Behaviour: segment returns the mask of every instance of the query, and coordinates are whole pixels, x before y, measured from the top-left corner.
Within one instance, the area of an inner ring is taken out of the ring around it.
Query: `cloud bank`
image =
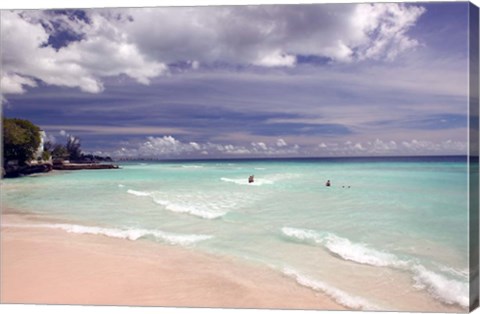
[[[155,137],[150,136],[143,141],[136,143],[128,143],[123,147],[114,151],[104,152],[98,151],[94,154],[109,155],[117,159],[165,159],[182,157],[183,158],[203,158],[207,157],[224,158],[270,157],[327,156],[333,157],[338,156],[375,156],[418,155],[434,155],[447,152],[451,154],[464,155],[468,151],[466,142],[447,140],[437,141],[415,140],[397,142],[393,140],[385,141],[378,139],[365,142],[322,142],[316,146],[301,146],[297,144],[287,144],[284,139],[278,138],[276,142],[269,143],[261,142],[252,142],[248,145],[223,144],[208,142],[204,143],[190,142],[183,142],[171,136]]]
[[[125,75],[141,84],[149,84],[152,78],[171,73],[174,65],[183,64],[193,70],[224,65],[271,68],[278,67],[295,67],[301,57],[318,57],[330,62],[348,63],[369,60],[392,60],[403,52],[416,47],[419,43],[408,35],[408,31],[425,11],[423,7],[413,5],[376,3],[349,5],[305,5],[180,8],[100,9],[81,11],[2,11],[1,34],[3,51],[2,60],[2,94],[23,94],[27,87],[35,87],[40,82],[50,85],[78,88],[87,93],[98,93],[104,91],[104,78]]]

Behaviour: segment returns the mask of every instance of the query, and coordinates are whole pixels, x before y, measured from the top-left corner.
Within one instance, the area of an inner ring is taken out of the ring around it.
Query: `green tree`
[[[69,153],[67,149],[64,145],[59,144],[55,144],[57,145],[54,145],[52,151],[51,150],[51,155],[53,159],[66,159],[69,157]]]
[[[81,146],[80,139],[74,136],[69,136],[68,139],[66,146],[67,152],[68,150],[70,160],[77,160],[81,159],[82,153],[80,147]]]
[[[6,163],[11,160],[17,160],[20,165],[23,165],[33,158],[41,142],[40,132],[40,128],[27,120],[12,118],[2,118],[3,132],[3,154],[4,162]]]
[[[43,160],[48,161],[50,159],[51,155],[52,154],[48,151],[46,150],[44,151],[43,152],[41,158]]]

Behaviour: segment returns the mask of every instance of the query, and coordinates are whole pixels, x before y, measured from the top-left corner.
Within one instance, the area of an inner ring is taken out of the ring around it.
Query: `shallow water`
[[[70,232],[99,234],[132,240],[147,239],[252,261],[268,265],[300,284],[325,293],[338,302],[353,309],[456,311],[465,310],[468,305],[468,255],[467,164],[465,158],[441,158],[250,160],[163,162],[130,162],[121,164],[123,169],[68,172],[2,181],[2,205],[70,220],[72,224],[44,226]],[[248,176],[255,174],[255,183],[248,185]],[[333,186],[325,187],[326,180],[331,180]]]

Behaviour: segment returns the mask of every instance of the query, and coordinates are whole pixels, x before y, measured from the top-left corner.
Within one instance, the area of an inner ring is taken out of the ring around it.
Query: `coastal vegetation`
[[[44,142],[45,133],[39,127],[28,120],[22,119],[3,117],[2,122],[3,145],[2,148],[3,153],[2,174],[6,177],[13,177],[40,172],[47,172],[53,169],[61,170],[104,169],[119,168],[114,165],[97,164],[101,162],[105,161],[112,162],[110,157],[97,156],[92,154],[84,154],[81,149],[81,142],[79,138],[74,136],[68,136],[66,144],[54,143],[50,141]]]
[[[3,131],[3,154],[4,164],[6,164],[10,161],[16,160],[19,165],[24,165],[29,161],[33,159],[41,142],[40,128],[27,120],[12,118],[13,119],[6,118],[2,118]]]

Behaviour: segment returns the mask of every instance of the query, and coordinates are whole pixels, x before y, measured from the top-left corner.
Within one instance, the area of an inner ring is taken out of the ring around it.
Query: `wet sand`
[[[299,309],[345,309],[328,297],[304,287],[268,268],[236,261],[229,258],[205,254],[181,247],[160,244],[144,240],[132,241],[97,235],[74,234],[60,230],[35,227],[31,224],[48,222],[36,217],[3,212],[2,217],[1,240],[1,303],[111,305],[196,307]],[[25,228],[16,225],[30,225]]]

